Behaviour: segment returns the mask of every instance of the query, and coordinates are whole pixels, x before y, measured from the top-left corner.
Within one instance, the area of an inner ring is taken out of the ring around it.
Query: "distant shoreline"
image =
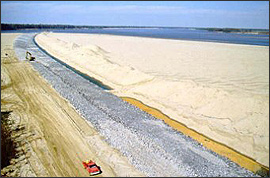
[[[230,28],[206,28],[201,30],[206,30],[216,32],[229,33],[233,33],[248,34],[263,35],[269,35],[269,30],[265,29],[246,29]]]
[[[217,32],[230,33],[253,34],[258,35],[269,35],[269,29],[254,29],[234,28],[211,28],[191,27],[173,27],[153,26],[99,26],[79,25],[64,25],[56,24],[58,25],[52,24],[11,24],[1,23],[1,31],[8,30],[37,30],[41,29],[48,30],[57,29],[55,30],[68,29],[74,30],[77,29],[181,29],[200,30],[204,30]]]

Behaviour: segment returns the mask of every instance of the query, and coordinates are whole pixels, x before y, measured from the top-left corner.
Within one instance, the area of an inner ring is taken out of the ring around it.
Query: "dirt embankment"
[[[99,176],[106,176],[110,177],[117,176],[144,176],[129,163],[127,159],[116,150],[109,146],[91,125],[84,120],[67,101],[60,96],[32,67],[29,62],[23,61],[19,62],[16,58],[12,46],[12,42],[17,34],[1,34],[2,38],[1,43],[1,112],[10,112],[9,119],[14,123],[11,127],[13,136],[16,146],[16,150],[21,151],[10,161],[10,165],[1,170],[1,176],[60,176],[69,177],[73,176],[80,177],[85,177],[89,175],[82,165],[82,161],[88,159],[94,160],[101,168],[102,172]]]

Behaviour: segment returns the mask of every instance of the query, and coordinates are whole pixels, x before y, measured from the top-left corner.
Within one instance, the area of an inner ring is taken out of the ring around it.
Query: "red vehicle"
[[[96,165],[96,163],[91,160],[85,160],[87,161],[83,161],[82,163],[84,167],[89,173],[91,176],[94,175],[100,174],[101,172],[101,171],[100,167]]]

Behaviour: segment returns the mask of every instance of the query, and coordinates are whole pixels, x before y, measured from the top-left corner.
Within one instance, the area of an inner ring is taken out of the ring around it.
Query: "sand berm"
[[[130,97],[135,98],[150,106],[158,109],[172,119],[184,124],[188,127],[253,159],[263,165],[269,167],[269,46],[258,46],[220,43],[148,38],[92,34],[44,33],[43,33],[36,36],[36,42],[49,53],[67,64],[88,75],[97,79],[113,88],[112,93],[122,97]]]

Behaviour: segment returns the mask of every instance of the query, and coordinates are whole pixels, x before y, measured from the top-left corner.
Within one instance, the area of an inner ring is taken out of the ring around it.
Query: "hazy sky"
[[[244,28],[264,28],[269,29],[269,1],[1,1],[1,23],[15,23],[46,24],[61,24],[84,25],[122,25],[145,26],[162,26],[195,27],[221,27]]]

